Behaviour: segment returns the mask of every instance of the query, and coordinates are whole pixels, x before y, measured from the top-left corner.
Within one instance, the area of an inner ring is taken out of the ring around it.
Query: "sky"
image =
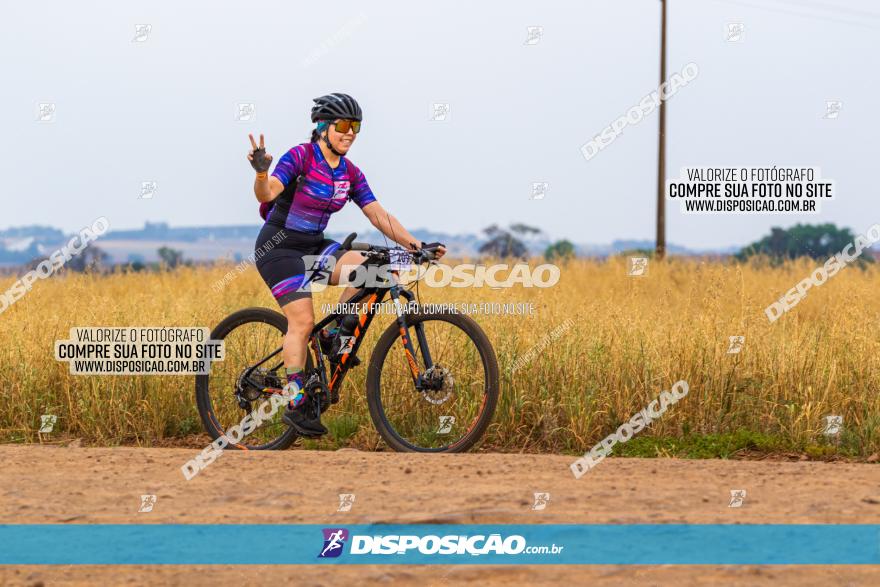
[[[40,223],[74,232],[103,215],[115,229],[139,228],[147,221],[181,226],[259,224],[247,133],[263,133],[274,160],[309,137],[311,98],[337,90],[355,96],[364,110],[364,126],[349,155],[363,171],[379,201],[410,230],[421,228],[450,233],[478,232],[490,224],[528,223],[551,237],[585,243],[654,238],[657,171],[657,113],[647,116],[588,161],[579,148],[659,85],[659,0],[560,2],[365,2],[228,4],[209,2],[50,2],[5,4],[0,22],[0,69],[3,75],[0,115],[5,140],[0,141],[0,228]],[[668,205],[667,239],[672,243],[700,249],[746,244],[764,236],[771,227],[806,222],[833,222],[860,232],[880,219],[874,157],[880,128],[875,97],[880,89],[875,60],[880,53],[880,6],[868,0],[669,0],[667,75],[693,61],[700,74],[667,101],[667,174],[674,178],[685,166],[817,166],[836,188],[819,215],[685,215]],[[332,218],[328,231],[363,230],[369,223],[353,203]],[[50,122],[36,120],[39,103],[55,104]],[[829,99],[842,102],[838,118],[824,118]],[[449,104],[446,120],[432,120],[433,104]],[[742,23],[742,39],[729,42],[728,24]],[[251,120],[236,119],[241,104],[255,104]],[[548,184],[543,199],[530,198],[535,181]],[[144,181],[156,181],[153,198],[140,198]],[[538,42],[528,43],[528,27],[542,27]],[[148,34],[138,36],[135,25],[149,25]]]

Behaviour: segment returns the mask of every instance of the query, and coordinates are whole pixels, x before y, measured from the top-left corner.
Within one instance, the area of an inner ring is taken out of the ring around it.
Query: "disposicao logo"
[[[342,554],[345,541],[349,538],[349,531],[344,528],[326,528],[322,530],[324,538],[322,551],[319,553],[318,558],[333,558],[338,557]]]

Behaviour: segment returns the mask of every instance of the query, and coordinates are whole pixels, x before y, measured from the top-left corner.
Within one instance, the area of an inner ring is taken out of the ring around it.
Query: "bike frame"
[[[341,321],[345,313],[332,313],[317,323],[311,332],[309,340],[315,359],[314,369],[318,372],[320,380],[328,389],[332,397],[338,395],[338,391],[351,365],[351,357],[356,355],[364,335],[376,314],[376,308],[388,292],[395,305],[397,324],[401,334],[401,340],[410,370],[415,390],[422,392],[425,388],[424,373],[419,369],[405,316],[404,305],[400,298],[405,298],[407,303],[414,300],[414,294],[400,285],[396,274],[392,274],[392,282],[390,287],[369,287],[361,289],[345,303],[356,304],[365,300],[366,311],[359,313],[359,320],[353,333],[354,341],[349,352],[342,355],[332,373],[328,372],[318,338],[318,333],[334,319]],[[422,323],[416,323],[415,328],[426,370],[430,369],[433,365]],[[252,372],[282,352],[283,346],[277,349],[249,368],[244,376],[246,381],[257,387],[249,378]],[[283,365],[283,362],[270,370],[275,371]]]

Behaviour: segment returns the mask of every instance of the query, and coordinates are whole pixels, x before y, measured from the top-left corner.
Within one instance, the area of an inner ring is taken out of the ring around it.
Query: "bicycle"
[[[398,270],[385,273],[389,277],[360,287],[347,304],[363,308],[347,341],[340,331],[328,354],[319,334],[335,318],[340,325],[349,313],[331,313],[315,324],[308,341],[307,360],[303,376],[307,404],[316,416],[339,401],[339,390],[356,357],[365,336],[386,294],[394,304],[395,323],[390,324],[374,345],[366,375],[366,396],[372,423],[386,444],[398,452],[463,452],[473,447],[487,430],[498,402],[499,380],[496,352],[480,326],[470,317],[450,309],[428,314],[415,300],[413,292],[400,284]],[[281,392],[285,380],[280,341],[287,329],[286,316],[272,309],[253,307],[232,313],[212,330],[211,340],[224,340],[225,360],[213,363],[210,373],[196,376],[196,399],[203,426],[214,441],[255,407]],[[357,233],[351,233],[340,248],[364,253],[363,265],[393,267],[431,265],[436,248],[409,253],[402,249],[353,242]],[[236,444],[227,447],[245,450],[279,450],[289,448],[299,435],[281,421],[280,411]],[[399,339],[402,353],[389,353]]]

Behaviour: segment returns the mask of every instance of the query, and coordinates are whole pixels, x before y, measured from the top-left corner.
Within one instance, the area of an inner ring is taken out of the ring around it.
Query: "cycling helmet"
[[[315,104],[311,111],[311,121],[316,122],[324,120],[347,119],[362,121],[362,111],[359,105],[355,99],[348,95],[343,93],[332,93],[314,99]]]

